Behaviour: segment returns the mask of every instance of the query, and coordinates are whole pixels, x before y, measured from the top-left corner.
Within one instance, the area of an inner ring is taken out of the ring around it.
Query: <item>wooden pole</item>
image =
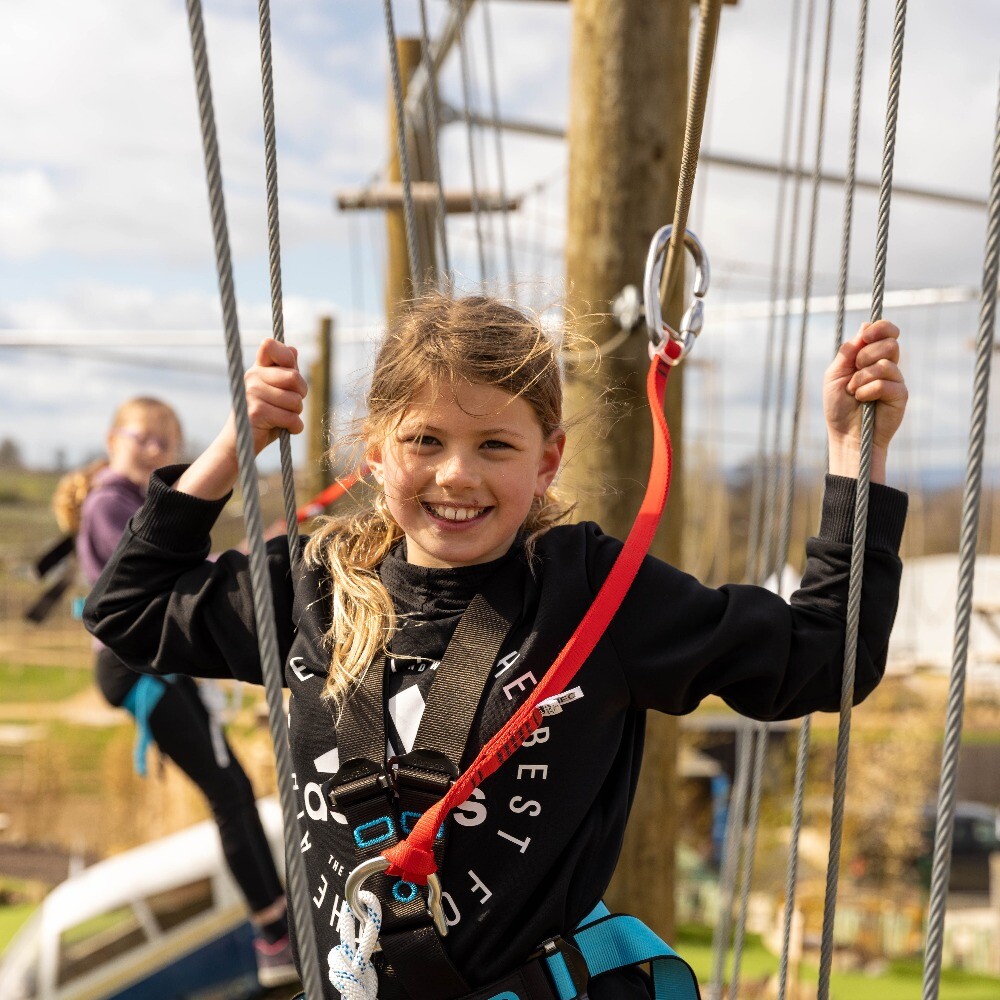
[[[387,237],[386,315],[389,320],[395,315],[401,304],[412,298],[414,293],[410,273],[403,207],[393,207],[386,211]],[[434,217],[436,202],[416,204],[416,215],[421,269],[424,274],[436,274],[436,259]],[[411,181],[435,181],[427,148],[427,138],[412,133],[415,118],[408,123],[413,141],[408,144],[408,159]],[[405,99],[410,80],[422,61],[422,41],[418,38],[399,37],[397,41],[397,52]],[[401,181],[400,152],[398,148],[395,106],[390,83],[389,92],[389,161],[387,177],[390,184],[397,184]]]
[[[317,356],[309,370],[309,393],[306,398],[308,407],[307,448],[311,482],[308,488],[312,496],[332,483],[334,471],[324,459],[330,446],[330,429],[329,422],[332,406],[332,339],[333,323],[331,317],[321,317],[317,333]]]
[[[566,267],[570,316],[603,314],[585,324],[585,332],[600,344],[618,332],[608,314],[610,303],[626,284],[641,285],[646,251],[655,229],[672,220],[683,140],[687,87],[689,0],[574,0],[572,7],[571,103],[569,131],[569,200]],[[643,390],[648,359],[643,326],[595,371],[570,371],[567,380],[567,411],[573,439],[563,484],[578,502],[581,516],[597,521],[608,534],[624,539],[638,508],[648,474],[652,434]],[[606,899],[611,909],[634,913],[663,935],[673,935],[677,730],[675,719],[652,713],[647,717],[644,765],[619,865]],[[683,520],[682,401],[683,364],[672,371],[667,391],[667,416],[674,444],[674,470],[670,503],[652,552],[678,564]],[[629,407],[603,439],[594,433],[593,414],[605,411],[609,387],[616,405]],[[681,281],[666,314],[676,324],[683,310]]]

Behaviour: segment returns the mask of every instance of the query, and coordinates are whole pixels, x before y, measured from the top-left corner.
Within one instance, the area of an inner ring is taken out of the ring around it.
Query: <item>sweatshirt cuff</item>
[[[866,539],[866,548],[897,553],[900,545],[908,504],[907,494],[886,485],[874,483],[870,485]],[[834,542],[851,544],[853,540],[857,479],[827,474],[826,478],[819,537]]]
[[[220,500],[206,500],[177,491],[171,488],[188,466],[174,465],[155,470],[150,477],[146,501],[130,521],[132,534],[158,547],[167,547],[174,551],[201,551],[209,541],[211,531],[219,515],[231,496],[231,492]]]

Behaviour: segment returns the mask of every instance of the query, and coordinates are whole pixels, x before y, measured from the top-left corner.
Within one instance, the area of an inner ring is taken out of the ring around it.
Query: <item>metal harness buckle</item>
[[[647,256],[644,280],[644,308],[650,341],[649,352],[651,359],[658,358],[668,365],[675,366],[689,353],[704,324],[704,297],[708,290],[710,278],[710,267],[707,255],[697,236],[690,230],[685,230],[684,243],[695,264],[693,299],[682,318],[679,331],[675,331],[663,320],[660,296],[660,284],[665,264],[665,253],[673,231],[673,225],[665,225],[656,232],[651,242]],[[672,357],[665,350],[669,341],[681,344],[680,353]]]

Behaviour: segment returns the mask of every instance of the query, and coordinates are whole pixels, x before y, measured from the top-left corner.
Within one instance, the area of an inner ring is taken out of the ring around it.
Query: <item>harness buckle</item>
[[[549,974],[560,995],[565,995],[566,987],[573,988],[573,1000],[588,1000],[588,989],[590,974],[586,961],[581,951],[574,945],[561,936],[554,936],[543,942],[529,960],[545,959]]]
[[[363,882],[372,875],[384,873],[389,867],[390,861],[382,855],[378,855],[362,862],[349,874],[345,884],[345,895],[352,911],[356,916],[364,911],[358,895]],[[435,872],[427,877],[428,891],[428,908],[438,933],[443,937],[448,934],[448,927],[443,908],[440,879]]]
[[[323,783],[323,791],[330,807],[338,812],[343,812],[352,805],[380,793],[389,793],[392,789],[392,782],[383,766],[367,758],[357,757],[344,762],[336,774]]]
[[[405,754],[391,757],[387,765],[387,770],[393,789],[398,793],[402,785],[405,789],[433,794],[437,799],[446,794],[460,774],[459,768],[442,752],[431,749],[416,749]]]
[[[663,320],[660,287],[666,256],[665,252],[673,231],[673,226],[669,224],[662,227],[654,234],[647,256],[644,280],[644,309],[650,342],[649,347],[650,359],[658,359],[671,366],[677,365],[690,351],[704,324],[704,297],[708,291],[710,279],[710,265],[706,251],[696,235],[691,230],[685,230],[684,245],[691,254],[695,267],[693,298],[682,318],[679,331],[676,331]],[[667,352],[670,342],[680,345],[680,351]]]

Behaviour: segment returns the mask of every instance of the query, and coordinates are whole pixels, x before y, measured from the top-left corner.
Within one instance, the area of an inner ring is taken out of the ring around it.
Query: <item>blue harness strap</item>
[[[637,918],[629,915],[612,915],[602,901],[581,922],[571,936],[571,941],[582,954],[591,977],[620,968],[648,963],[651,967],[655,1000],[699,1000],[700,996],[697,980],[690,966],[669,946]],[[558,953],[547,957],[550,972],[560,1000],[573,1000],[579,995],[563,955]]]
[[[153,737],[149,722],[150,716],[166,690],[166,684],[171,678],[171,674],[164,678],[142,674],[129,691],[122,704],[135,718],[137,729],[133,753],[134,772],[143,777],[147,775],[146,755]]]

